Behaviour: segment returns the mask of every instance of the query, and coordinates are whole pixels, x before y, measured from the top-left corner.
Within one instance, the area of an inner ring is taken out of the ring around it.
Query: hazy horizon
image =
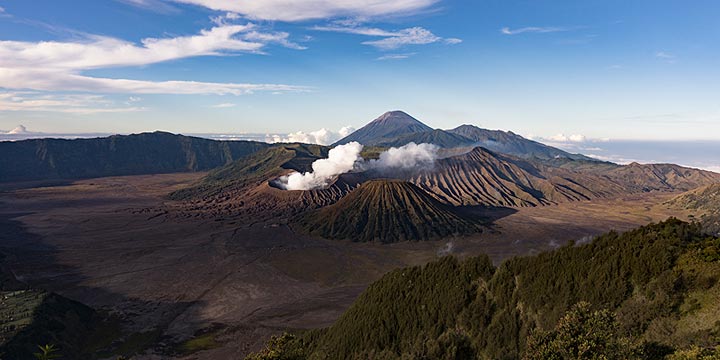
[[[534,140],[573,153],[583,154],[599,160],[612,162],[620,164],[628,164],[632,162],[645,163],[671,163],[689,167],[713,171],[720,173],[720,160],[716,154],[720,154],[720,141],[680,141],[581,139],[562,138],[558,135],[552,138],[546,138],[528,137]],[[217,140],[246,140],[266,142],[294,142],[315,143],[323,145],[329,145],[341,138],[340,134],[329,131],[321,135],[327,136],[321,139],[317,133],[186,133],[181,135],[193,136]],[[9,134],[0,132],[0,141],[17,141],[29,139],[48,138],[59,138],[68,139],[102,137],[114,135],[129,135],[127,134],[99,133],[57,133],[29,132],[18,134]]]

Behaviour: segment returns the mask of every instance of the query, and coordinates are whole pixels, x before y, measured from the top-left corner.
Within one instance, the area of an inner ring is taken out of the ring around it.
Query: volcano
[[[302,215],[296,219],[295,225],[307,233],[331,239],[346,239],[356,242],[369,242],[373,241],[388,243],[411,240],[427,240],[482,231],[482,226],[459,215],[450,207],[441,203],[413,184],[404,181],[379,179],[365,182],[333,205],[321,208]]]
[[[366,146],[372,146],[409,134],[432,131],[433,129],[413,117],[402,111],[389,111],[379,117],[346,137],[333,144],[333,146],[345,144],[356,141]]]

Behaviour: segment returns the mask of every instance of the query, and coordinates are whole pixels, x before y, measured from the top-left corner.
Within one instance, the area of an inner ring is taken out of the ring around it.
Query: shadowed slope
[[[575,303],[588,302],[592,309],[607,309],[613,313],[614,338],[622,338],[636,356],[622,357],[594,349],[583,356],[539,357],[545,359],[606,358],[660,359],[677,349],[685,349],[695,346],[710,348],[717,346],[720,315],[719,279],[720,273],[720,239],[703,235],[697,226],[671,219],[659,224],[653,224],[621,234],[611,232],[583,245],[567,246],[535,256],[509,259],[496,269],[485,255],[463,260],[447,257],[426,265],[395,270],[371,285],[331,327],[307,332],[273,349],[278,353],[295,353],[300,358],[349,359],[518,359],[526,355],[527,341],[534,329],[550,330]],[[582,333],[574,332],[572,339],[582,337]]]
[[[164,132],[155,132],[130,135],[117,135],[104,138],[65,140],[67,139],[37,139],[12,142],[0,142],[0,181],[11,181],[71,179],[125,175],[152,174],[208,170],[223,165],[270,146],[264,143],[249,141],[218,141],[172,134]]]
[[[398,137],[394,139],[380,142],[377,146],[390,147],[400,147],[412,142],[418,144],[427,143],[436,145],[442,148],[451,148],[472,146],[475,142],[472,140],[459,135],[442,130],[437,129],[435,130],[427,131],[409,134]]]
[[[348,239],[358,242],[377,241],[388,243],[406,240],[424,240],[480,231],[480,226],[454,213],[451,209],[435,200],[419,188],[407,182],[392,180],[372,180],[363,184],[335,204],[301,216],[297,221],[300,228],[312,234],[335,239]]]

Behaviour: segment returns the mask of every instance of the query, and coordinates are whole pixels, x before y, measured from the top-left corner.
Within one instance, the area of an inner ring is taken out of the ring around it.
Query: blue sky
[[[386,110],[403,109],[434,128],[449,128],[466,123],[548,139],[564,134],[593,139],[720,140],[720,22],[719,1],[639,1],[385,0],[279,0],[245,1],[221,0],[0,0],[0,129],[9,130],[22,123],[31,131],[58,133],[168,131],[186,133],[277,133],[361,126]]]

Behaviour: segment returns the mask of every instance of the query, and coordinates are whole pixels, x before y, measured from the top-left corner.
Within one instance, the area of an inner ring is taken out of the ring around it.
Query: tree
[[[627,342],[619,339],[618,326],[614,314],[608,310],[592,311],[589,302],[580,302],[574,306],[559,321],[555,328],[550,331],[536,330],[528,340],[527,349],[524,360],[596,359],[627,359],[633,354]]]
[[[265,348],[257,353],[253,353],[247,356],[246,359],[251,360],[297,360],[304,359],[305,357],[300,347],[294,342],[297,340],[295,335],[285,333],[280,336],[272,336]]]
[[[43,346],[38,345],[40,352],[32,354],[39,360],[48,360],[57,359],[61,357],[57,352],[60,351],[52,344],[47,344]]]

